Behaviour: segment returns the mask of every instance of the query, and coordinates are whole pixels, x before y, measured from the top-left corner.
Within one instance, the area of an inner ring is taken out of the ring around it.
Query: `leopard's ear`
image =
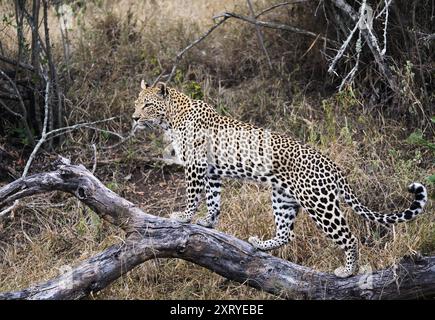
[[[149,87],[148,83],[144,82],[146,81],[142,79],[141,82],[141,89],[144,89],[142,90],[149,88]]]
[[[162,82],[158,82],[156,86],[158,90],[158,94],[163,98],[166,98],[169,93],[169,91],[167,87],[166,83]]]

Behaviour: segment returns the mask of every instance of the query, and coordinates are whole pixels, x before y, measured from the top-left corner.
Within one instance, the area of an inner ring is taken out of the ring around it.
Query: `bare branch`
[[[153,82],[151,86],[152,87],[154,87],[164,75],[165,71],[164,69],[157,77]]]
[[[261,21],[254,18],[245,16],[239,14],[228,12],[213,17],[213,21],[222,18],[197,39],[191,43],[178,53],[175,59],[171,72],[168,77],[166,82],[170,82],[175,74],[176,69],[180,61],[185,53],[205,39],[209,35],[218,27],[228,20],[229,18],[233,18],[237,19],[262,27],[282,30],[289,31],[296,33],[301,34],[315,38],[319,38],[319,35],[312,32],[308,31],[285,24],[281,24],[270,22]],[[323,36],[320,36],[320,39],[334,44],[335,46],[339,44],[335,41],[327,38]]]
[[[361,32],[368,45],[383,76],[390,86],[393,91],[398,91],[398,86],[395,79],[392,74],[381,53],[377,50],[376,45],[373,41],[373,34],[370,33],[370,27],[365,29],[361,29]],[[356,23],[359,21],[359,17],[353,8],[344,0],[332,0],[333,4],[349,17],[352,21]]]
[[[23,121],[24,128],[25,130],[26,136],[31,144],[34,145],[35,141],[26,120],[27,118],[27,111],[23,100],[15,82],[4,72],[0,69],[0,73],[10,84],[14,90],[18,98],[20,107],[21,107],[21,113]]]
[[[0,103],[3,107],[7,111],[11,114],[23,120],[24,122],[25,120],[21,114],[17,113],[11,109],[0,99]]]
[[[51,81],[52,91],[55,96],[55,100],[56,104],[52,104],[49,109],[49,130],[52,130],[56,127],[62,127],[62,104],[57,73],[53,58],[51,51],[51,46],[49,33],[48,18],[48,0],[43,0],[43,20],[44,24],[45,38],[46,56],[49,69],[49,73]],[[54,110],[53,105],[56,105],[57,108],[55,117]],[[52,145],[52,141],[50,141],[50,148]],[[55,118],[56,118],[57,123],[55,123]]]
[[[108,149],[112,149],[119,146],[120,145],[124,143],[133,137],[138,129],[138,127],[133,125],[128,135],[122,138],[120,141],[113,145],[105,147],[102,148],[106,150]]]
[[[356,24],[349,34],[349,35],[340,48],[337,53],[330,65],[328,69],[328,72],[331,73],[335,71],[335,66],[338,61],[343,55],[351,40],[354,34],[358,29],[358,23],[356,23]]]
[[[263,10],[254,17],[257,18],[273,10],[283,6],[291,5],[296,4],[309,2],[311,0],[296,0],[292,1],[289,1],[276,4],[269,7]]]
[[[15,79],[18,73],[19,65],[21,61],[24,49],[24,38],[25,40],[23,29],[23,23],[24,19],[21,8],[25,4],[18,1],[14,1],[15,13],[16,26],[17,38],[18,51],[17,54],[17,63],[15,66]]]
[[[120,139],[124,139],[124,136],[116,132],[99,128],[90,125],[86,125],[83,127],[91,129],[98,132],[102,132],[108,134],[113,135]]]
[[[59,134],[65,134],[65,133],[85,127],[89,127],[93,125],[103,123],[114,120],[114,119],[118,119],[120,117],[111,117],[109,118],[95,121],[91,122],[80,123],[73,125],[56,129],[53,130],[47,133],[47,136],[52,136],[52,135],[56,136]]]
[[[28,159],[25,167],[23,171],[22,177],[26,176],[31,165],[39,149],[46,140],[47,136],[47,130],[49,115],[49,100],[50,86],[50,82],[47,78],[46,82],[45,97],[44,116],[43,129],[41,137],[35,146],[31,154]]]
[[[1,218],[7,215],[9,216],[9,213],[16,209],[17,208],[19,204],[19,200],[15,200],[13,204],[7,208],[1,211],[0,214],[0,218]]]
[[[94,154],[93,165],[91,173],[94,174],[96,170],[97,166],[97,149],[95,143],[93,143],[92,146],[93,152]]]
[[[67,5],[60,3],[56,3],[55,5],[55,9],[57,14],[61,36],[64,56],[66,69],[67,73],[67,77],[68,81],[71,81],[70,62],[70,42],[68,32],[68,18],[66,14],[65,9]]]
[[[424,40],[428,42],[434,41],[435,39],[435,33],[433,34],[427,35],[423,37]]]
[[[225,22],[225,21],[229,18],[225,17],[216,23],[210,28],[202,35],[179,52],[176,56],[174,64],[170,74],[166,81],[167,82],[169,83],[172,79],[175,74],[176,69],[178,66],[179,62],[182,58],[185,53],[192,48],[197,45],[202,41],[209,35],[217,28]]]
[[[8,58],[4,56],[0,55],[0,61],[2,61],[12,65],[22,67],[20,68],[26,69],[30,71],[34,71],[34,70],[33,66],[29,65],[25,63],[16,61]]]
[[[255,26],[257,37],[259,44],[263,51],[265,55],[269,65],[269,67],[272,71],[273,68],[271,60],[266,48],[264,44],[263,36],[259,27],[257,23],[255,23]],[[256,20],[255,13],[252,4],[250,0],[247,0],[248,7],[250,11],[251,17],[255,20]]]
[[[5,100],[19,101],[19,100],[18,96],[17,96],[13,94],[1,92],[0,95],[0,99]]]
[[[221,18],[219,17],[228,18],[233,18],[241,20],[252,24],[256,24],[262,27],[282,30],[289,31],[300,34],[315,38],[317,38],[319,35],[313,32],[302,29],[285,24],[276,23],[272,22],[267,22],[259,20],[255,20],[250,17],[230,12],[226,12],[213,18]],[[320,35],[320,39],[335,45],[339,44],[335,41]]]

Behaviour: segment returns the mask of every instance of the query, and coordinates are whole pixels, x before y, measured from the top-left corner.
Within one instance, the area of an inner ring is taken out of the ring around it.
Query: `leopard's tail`
[[[401,212],[385,213],[385,214],[373,211],[362,205],[349,186],[345,179],[342,179],[339,187],[340,193],[345,202],[352,207],[355,212],[368,220],[380,223],[386,225],[391,224],[395,224],[412,220],[421,213],[427,202],[427,189],[421,184],[415,182],[408,186],[408,191],[414,194],[415,196],[414,200],[409,208]]]

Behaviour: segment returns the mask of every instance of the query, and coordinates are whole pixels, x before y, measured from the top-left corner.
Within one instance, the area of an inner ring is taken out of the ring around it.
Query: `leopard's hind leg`
[[[345,266],[337,268],[334,272],[337,277],[349,277],[357,271],[358,263],[358,243],[356,238],[351,233],[344,216],[339,207],[339,204],[336,192],[332,191],[328,194],[322,194],[319,196],[311,194],[310,200],[303,201],[302,205],[308,212],[320,229],[322,229],[330,239],[342,249],[344,250],[346,259]]]
[[[276,228],[276,234],[274,238],[262,241],[257,237],[250,237],[248,241],[256,248],[262,250],[271,250],[279,247],[294,239],[294,234],[293,230],[294,226],[294,221],[299,209],[299,205],[296,201],[293,196],[284,190],[277,187],[273,187],[272,194],[272,204]]]

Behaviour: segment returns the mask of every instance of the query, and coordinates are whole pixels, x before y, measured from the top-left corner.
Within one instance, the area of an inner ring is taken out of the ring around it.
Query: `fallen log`
[[[399,264],[386,269],[367,274],[356,275],[346,279],[338,278],[334,275],[313,270],[256,250],[246,242],[224,233],[193,224],[184,224],[168,219],[147,214],[133,204],[107,188],[89,171],[83,166],[70,164],[67,159],[62,158],[54,163],[54,171],[41,173],[16,180],[0,189],[0,207],[11,203],[18,199],[37,194],[55,191],[62,191],[72,194],[92,209],[103,219],[123,229],[126,233],[126,241],[115,245],[96,255],[78,264],[75,268],[50,280],[16,292],[0,293],[0,299],[79,299],[103,289],[119,277],[145,261],[157,258],[179,258],[202,266],[229,279],[266,291],[284,298],[333,299],[392,299],[429,298],[435,296],[435,257],[420,257],[416,259],[405,259]]]

